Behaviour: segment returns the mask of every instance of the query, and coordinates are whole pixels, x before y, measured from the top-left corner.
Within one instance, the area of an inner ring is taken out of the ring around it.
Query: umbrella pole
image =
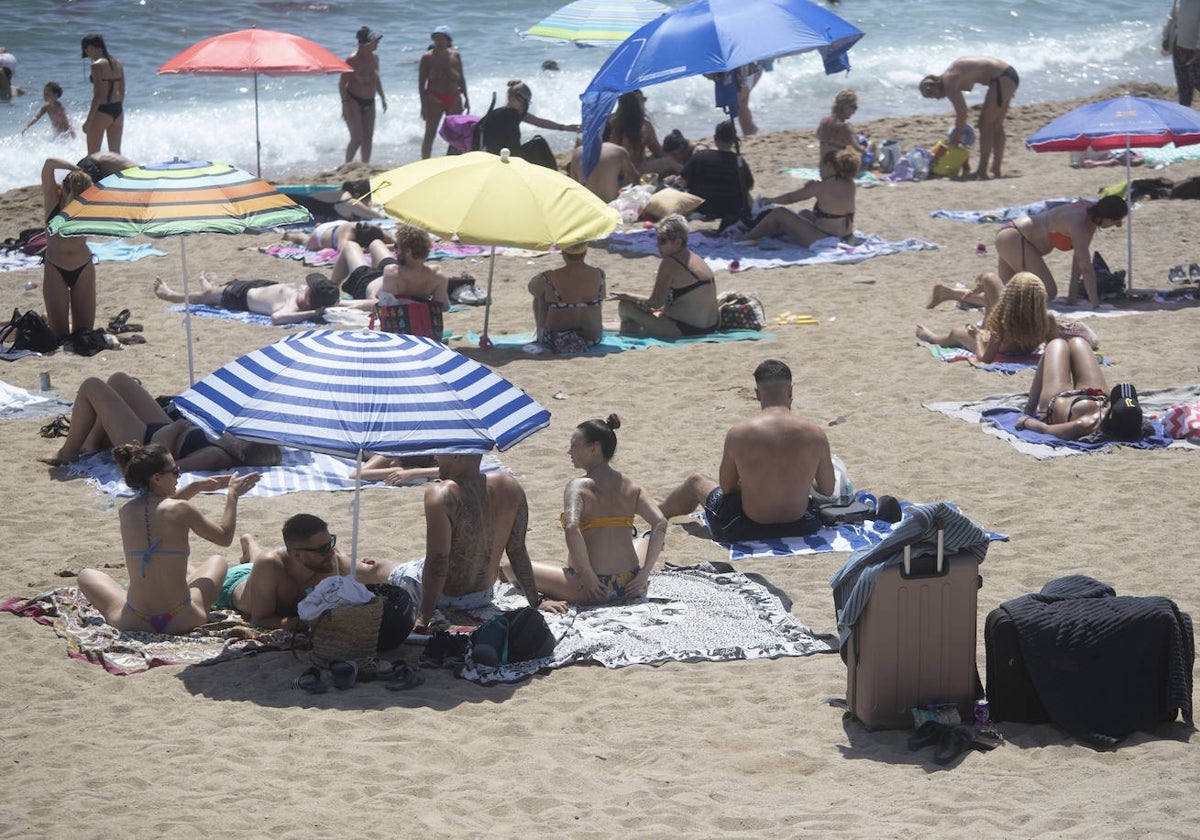
[[[356,463],[354,497],[352,504],[353,512],[351,558],[351,567],[350,574],[351,580],[355,578],[359,525],[359,509],[361,478],[363,467],[363,450],[359,447],[356,457]]]
[[[482,334],[478,345],[482,348],[488,348],[493,345],[488,335],[488,329],[490,313],[490,308],[492,300],[492,291],[495,261],[495,245],[493,245],[491,251],[491,258],[489,270],[487,289],[487,297],[485,305],[485,317]]]
[[[259,111],[257,77],[257,71],[254,75],[255,118],[256,136],[256,175],[261,179],[261,146],[259,126]]]
[[[1130,135],[1126,134],[1126,173],[1127,177],[1126,198],[1128,211],[1126,228],[1127,232],[1127,261],[1126,290],[1132,290],[1133,286],[1132,255],[1132,228],[1133,212]]]
[[[187,349],[189,380],[189,386],[195,385],[192,339],[190,323],[190,299],[186,258],[186,235],[181,238],[181,256],[184,297],[185,329]]]

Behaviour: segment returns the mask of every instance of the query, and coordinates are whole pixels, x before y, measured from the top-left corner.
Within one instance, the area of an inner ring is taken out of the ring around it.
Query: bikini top
[[[1048,240],[1052,247],[1061,251],[1068,251],[1073,250],[1073,243],[1070,237],[1064,234],[1053,232],[1048,233]]]
[[[602,305],[604,294],[604,284],[605,276],[603,271],[601,271],[601,285],[600,296],[594,300],[575,302],[567,302],[563,301],[561,295],[551,280],[548,272],[542,274],[544,278],[547,286],[554,295],[556,300],[547,303],[547,307],[551,309],[563,309],[582,308]]]
[[[826,219],[853,219],[854,213],[834,214],[823,211],[819,206],[819,204],[814,204],[812,211],[815,217]]]
[[[108,94],[106,104],[111,104],[113,101],[113,96],[115,92],[116,84],[123,81],[123,75],[112,76],[114,77],[102,78],[101,81],[106,81],[109,85]],[[93,75],[89,72],[89,83],[94,81]],[[112,69],[112,65],[111,60],[107,59],[110,69]]]
[[[597,528],[610,527],[616,527],[626,529],[632,529],[634,522],[634,517],[630,515],[628,516],[621,516],[599,517],[589,520],[580,520],[579,527],[581,531],[585,531]],[[565,512],[560,514],[560,521],[565,528],[566,521]]]
[[[124,552],[126,557],[140,556],[140,569],[142,578],[146,576],[146,568],[153,559],[154,555],[181,555],[186,556],[191,552],[179,550],[167,550],[158,548],[162,542],[161,537],[150,543],[143,551],[133,550]]]
[[[672,259],[684,267],[687,272],[693,276],[697,281],[683,287],[673,287],[668,290],[667,301],[668,305],[682,297],[701,287],[715,283],[715,278],[711,279],[702,279],[691,269],[689,265],[672,254]]]

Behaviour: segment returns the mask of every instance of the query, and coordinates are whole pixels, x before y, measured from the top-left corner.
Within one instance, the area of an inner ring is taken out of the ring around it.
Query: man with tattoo
[[[511,474],[503,471],[480,473],[481,455],[436,455],[440,481],[426,486],[424,501],[426,525],[426,556],[420,560],[402,564],[365,557],[359,579],[365,583],[384,582],[405,588],[418,606],[416,633],[440,629],[435,614],[442,607],[477,609],[491,603],[494,584],[499,574],[502,555],[506,554],[519,587],[531,605],[548,612],[565,612],[566,604],[540,597],[534,582],[530,558],[525,543],[528,520],[528,506],[523,488]]]

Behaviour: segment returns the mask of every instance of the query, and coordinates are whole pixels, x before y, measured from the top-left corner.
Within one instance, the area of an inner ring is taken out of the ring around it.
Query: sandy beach
[[[7,718],[0,730],[0,836],[171,837],[613,837],[1191,837],[1200,813],[1200,774],[1183,724],[1131,736],[1115,752],[1096,751],[1051,725],[1000,724],[1009,744],[944,769],[906,746],[907,731],[868,733],[826,701],[846,696],[846,669],[837,655],[616,669],[571,666],[514,686],[482,687],[436,671],[413,692],[387,692],[378,684],[311,697],[288,686],[306,664],[289,653],[271,653],[208,667],[160,667],[122,678],[71,657],[50,627],[0,613],[0,704]],[[752,370],[765,357],[787,360],[795,375],[795,411],[824,426],[855,487],[913,502],[953,501],[977,524],[1012,537],[989,548],[979,597],[978,663],[984,668],[983,620],[989,610],[1065,574],[1089,574],[1124,595],[1166,595],[1195,616],[1200,610],[1195,515],[1188,501],[1200,453],[1126,450],[1038,461],[974,426],[921,408],[924,403],[1027,391],[1033,371],[1008,376],[935,360],[913,337],[917,322],[941,331],[973,317],[950,306],[923,308],[934,282],[970,284],[980,270],[995,270],[994,227],[930,218],[933,210],[980,210],[1095,193],[1123,179],[1123,168],[1072,169],[1065,154],[1034,154],[1023,139],[1082,100],[1012,107],[1003,179],[980,182],[939,179],[859,190],[855,227],[893,241],[913,237],[941,246],[853,263],[717,273],[718,289],[757,294],[770,322],[771,340],[630,351],[602,357],[558,358],[451,343],[524,388],[554,414],[551,426],[499,457],[523,481],[531,507],[529,545],[533,559],[562,562],[566,553],[558,521],[564,483],[574,475],[566,451],[570,432],[579,421],[616,412],[622,419],[615,465],[661,496],[694,470],[715,474],[726,428],[754,411]],[[0,488],[4,516],[0,600],[72,584],[79,568],[104,565],[123,576],[116,509],[79,479],[65,481],[34,459],[58,447],[37,435],[44,419],[3,422],[4,450],[14,471]],[[188,386],[182,317],[152,295],[153,278],[180,281],[179,241],[155,240],[167,257],[98,264],[98,327],[127,307],[147,343],[86,358],[66,352],[3,364],[0,380],[35,391],[42,370],[68,399],[86,377],[129,371],[155,394],[176,394]],[[1113,366],[1105,377],[1147,389],[1200,383],[1200,306],[1150,303],[1125,317],[1088,318]],[[1195,202],[1144,199],[1133,217],[1134,287],[1166,289],[1168,268],[1200,261]],[[837,631],[828,580],[847,554],[742,560],[793,598],[792,614],[819,634]],[[359,541],[366,555],[415,560],[424,550],[421,490],[365,493]],[[190,274],[302,281],[309,268],[258,252],[277,236],[190,236],[186,259]],[[349,493],[295,493],[241,502],[237,527],[275,545],[283,519],[297,512],[317,513],[349,543]],[[816,139],[811,128],[747,138],[742,146],[762,194],[779,194],[800,184],[781,168],[817,165]],[[527,280],[559,257],[497,257],[492,335],[532,330]],[[197,376],[286,334],[280,329],[199,317],[193,321]],[[649,291],[658,261],[594,248],[588,259],[608,272],[610,290]],[[947,114],[861,124],[875,138],[931,146],[952,120]],[[661,560],[680,565],[728,559],[726,550],[675,522]],[[39,189],[32,186],[0,196],[3,236],[45,222]],[[42,307],[41,292],[23,290],[38,271],[0,273],[0,311]],[[1098,231],[1093,243],[1114,269],[1126,267],[1126,232]],[[455,334],[481,331],[483,312],[475,309],[445,316]],[[1200,174],[1195,160],[1133,175],[1180,180]],[[1175,92],[1152,86],[1103,90],[1098,100],[1126,90],[1169,99]],[[776,325],[784,311],[814,316],[818,325]],[[1048,262],[1064,287],[1070,256],[1057,251]],[[486,260],[446,266],[486,279]],[[216,515],[223,500],[207,495],[197,504]]]

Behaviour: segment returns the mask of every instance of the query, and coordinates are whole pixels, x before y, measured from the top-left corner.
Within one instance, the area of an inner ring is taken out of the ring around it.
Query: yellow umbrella
[[[454,238],[465,244],[493,246],[481,346],[489,346],[488,329],[496,245],[542,250],[557,246],[561,248],[605,236],[621,223],[620,215],[581,184],[552,169],[511,157],[506,149],[498,156],[483,151],[423,160],[391,170],[371,178],[372,200],[391,216],[446,238]]]

